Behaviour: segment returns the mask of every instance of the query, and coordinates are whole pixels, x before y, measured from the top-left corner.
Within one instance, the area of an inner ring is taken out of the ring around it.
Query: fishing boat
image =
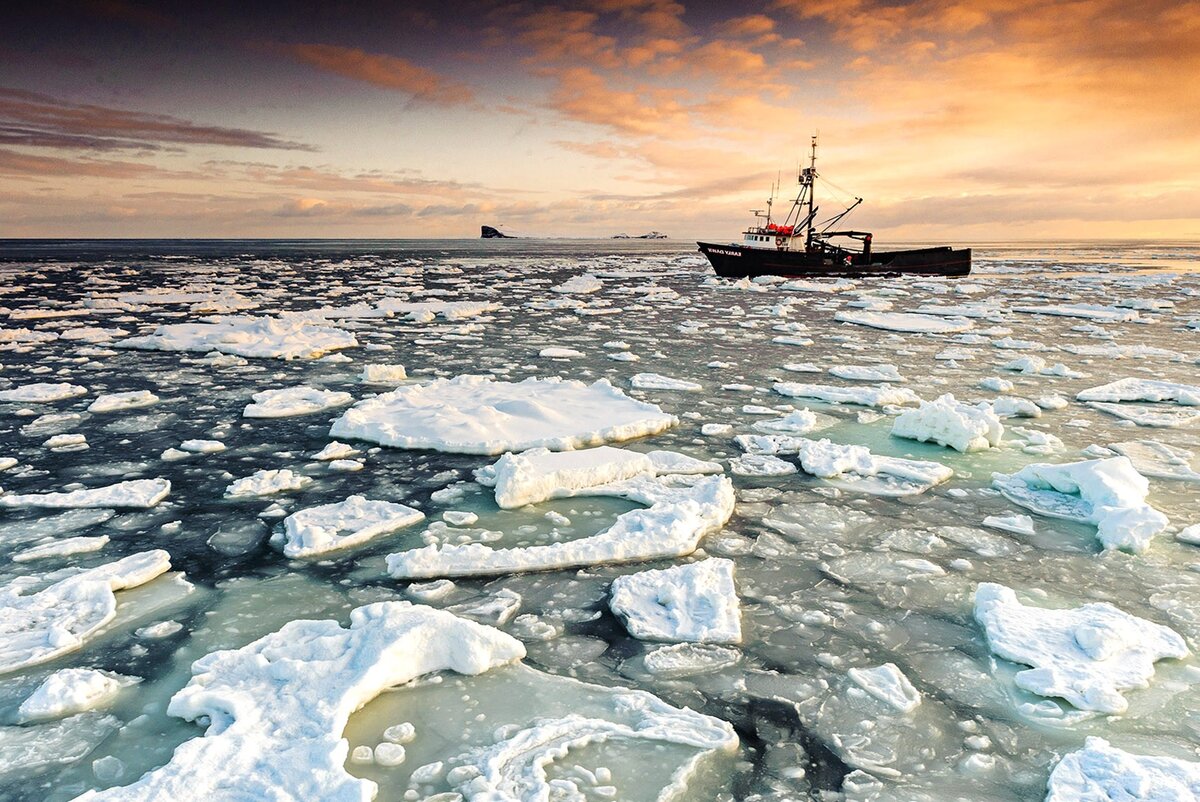
[[[902,250],[874,250],[871,232],[834,229],[842,220],[864,201],[857,197],[841,211],[818,222],[820,208],[815,202],[817,137],[813,136],[811,146],[810,164],[798,172],[799,191],[782,223],[772,220],[772,209],[777,188],[773,188],[766,210],[752,210],[757,222],[745,231],[741,242],[725,244],[698,242],[699,249],[709,260],[719,277],[738,278],[772,275],[796,277],[836,276],[892,276],[906,274],[955,277],[969,275],[971,267],[971,250],[941,246]]]

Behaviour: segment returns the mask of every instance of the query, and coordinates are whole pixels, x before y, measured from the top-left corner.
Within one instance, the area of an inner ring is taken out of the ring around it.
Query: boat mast
[[[815,166],[817,143],[817,135],[812,135],[811,140],[810,166],[801,172],[801,183],[807,188],[808,212],[807,219],[808,229],[806,240],[806,248],[811,248],[813,241],[815,211],[814,206],[815,184],[816,173]]]

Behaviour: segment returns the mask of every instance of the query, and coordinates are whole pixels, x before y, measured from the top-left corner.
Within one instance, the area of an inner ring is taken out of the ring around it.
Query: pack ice
[[[591,384],[557,378],[531,378],[517,383],[497,381],[490,377],[466,375],[405,387],[359,402],[334,422],[329,436],[366,440],[394,447],[489,455],[544,446],[558,451],[657,434],[677,424],[678,420],[655,405],[632,399],[603,379]]]

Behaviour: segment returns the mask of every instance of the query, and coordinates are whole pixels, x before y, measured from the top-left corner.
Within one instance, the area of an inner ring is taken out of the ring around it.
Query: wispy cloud
[[[275,134],[239,128],[200,124],[169,115],[148,113],[88,104],[78,104],[23,90],[0,87],[0,141],[28,146],[62,148],[154,150],[166,145],[215,145],[264,149],[315,150],[310,146],[284,139]]]
[[[384,88],[403,92],[421,100],[444,105],[464,104],[473,101],[474,93],[467,85],[444,77],[403,57],[368,52],[362,49],[325,44],[304,44],[281,45],[283,50],[302,62],[331,73]]]

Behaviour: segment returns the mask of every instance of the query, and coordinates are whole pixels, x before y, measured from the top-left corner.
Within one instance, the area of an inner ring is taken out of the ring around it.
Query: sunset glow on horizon
[[[823,202],[864,197],[852,223],[887,239],[960,241],[1107,238],[1196,239],[1200,228],[1200,3],[994,0],[693,2],[669,0],[591,0],[554,5],[467,0],[397,4],[157,4],[99,0],[18,11],[0,33],[0,237],[477,237],[483,223],[539,235],[604,237],[660,230],[676,238],[736,238],[779,176],[787,196],[812,134],[820,132],[818,168],[833,184]]]

